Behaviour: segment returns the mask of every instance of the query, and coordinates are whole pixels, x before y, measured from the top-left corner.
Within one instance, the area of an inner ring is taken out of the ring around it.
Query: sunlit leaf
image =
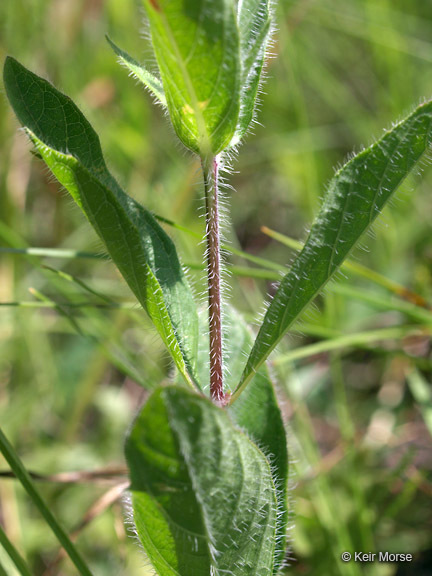
[[[324,202],[303,249],[282,281],[268,309],[239,384],[232,398],[236,398],[300,314],[322,289],[338,269],[362,236],[370,227],[399,186],[430,147],[432,139],[432,101],[418,107],[411,115],[388,132],[376,143],[359,154],[342,167],[330,182]]]
[[[154,51],[157,59],[170,115],[175,130],[181,141],[189,148],[202,156],[215,155],[228,145],[235,132],[239,113],[240,99],[240,72],[239,41],[234,4],[231,0],[221,0],[217,3],[212,0],[197,0],[186,2],[182,0],[144,0],[149,20]]]
[[[180,372],[191,384],[196,370],[197,326],[197,316],[195,304],[172,241],[149,212],[124,192],[108,170],[104,160],[98,136],[72,100],[57,90],[49,83],[26,69],[10,56],[6,61],[4,69],[4,79],[7,95],[16,114],[38,151],[59,181],[71,194],[105,244],[109,253],[132,290],[149,315],[171,354]]]

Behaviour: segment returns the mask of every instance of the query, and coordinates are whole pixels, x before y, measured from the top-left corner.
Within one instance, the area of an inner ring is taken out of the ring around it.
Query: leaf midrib
[[[248,384],[258,370],[278,344],[285,333],[287,329],[280,331],[281,322],[279,322],[279,336],[275,342],[268,348],[263,356],[258,362],[254,362],[253,358],[256,354],[255,346],[257,339],[252,349],[243,374],[237,387],[232,396],[233,401]],[[298,318],[309,304],[325,287],[329,281],[333,278],[334,274],[340,265],[337,265],[331,274],[323,284],[315,291],[311,297],[291,321],[288,325],[288,327]],[[364,156],[370,153],[370,148],[367,148],[342,167],[335,175],[335,181],[345,169]],[[395,186],[391,196],[395,193],[403,181],[407,178],[412,168],[406,174],[401,177]],[[378,216],[378,214],[367,222],[359,236],[362,236]],[[405,140],[407,132],[412,128],[411,122],[405,131],[404,138],[400,138],[396,149],[400,146],[402,141]],[[347,254],[346,257],[353,251],[357,243],[356,241]],[[426,133],[429,133],[432,125],[432,119],[429,119],[429,128]],[[408,120],[406,119],[398,123],[393,130]],[[417,163],[426,150],[425,150],[415,162],[413,166]],[[306,243],[299,257],[303,254],[307,244]],[[374,146],[379,146],[380,140],[373,145]],[[389,164],[389,159],[385,170],[386,171]],[[414,120],[419,120],[420,116]],[[289,271],[286,278],[290,273]]]
[[[41,140],[26,126],[26,130],[34,141],[38,142],[56,154],[64,158],[65,161],[76,163],[89,179],[93,179],[106,190],[108,194],[115,196],[115,194],[104,181],[100,179],[91,171],[75,156],[70,154],[66,154],[52,147]],[[164,310],[169,320],[170,328],[170,334],[166,334],[167,339],[173,334],[176,346],[183,363],[182,375],[190,386],[195,389],[195,384],[189,372],[181,346],[169,311],[165,304],[164,296],[163,298],[164,306]],[[157,277],[150,267],[148,262],[145,263],[147,272],[154,278],[160,291],[163,296],[164,292]],[[132,265],[132,272],[142,301],[147,300],[143,296],[141,290],[141,286],[136,276],[136,267]],[[117,200],[113,205],[122,211],[123,215],[127,220],[127,215],[125,208],[121,202]],[[130,219],[130,222],[136,235],[140,237],[139,231],[133,219]],[[126,235],[124,235],[127,246],[129,242]],[[110,176],[110,173],[106,169],[106,175]],[[107,197],[105,202],[110,203]],[[74,167],[70,167],[72,171]]]
[[[183,448],[180,441],[181,435],[176,428],[174,415],[171,412],[170,416],[173,430],[181,447],[181,454],[187,465],[188,472],[194,492],[197,497],[197,502],[201,511],[203,526],[206,533],[206,543],[210,544],[215,541],[207,525],[205,507],[202,497],[195,478],[195,470],[188,453]],[[235,437],[234,441],[241,466],[241,471],[242,478],[239,495],[233,510],[230,515],[232,521],[239,507],[245,484],[244,480],[245,474],[245,468],[242,451],[239,444],[239,440]],[[263,458],[264,465],[268,467],[266,471],[272,486],[276,491],[275,486],[271,472],[270,465],[263,451],[251,441],[247,435],[237,430],[251,446],[259,452]],[[257,502],[259,502],[262,495],[262,485],[264,470],[260,461],[253,457],[260,471],[259,478],[259,485],[260,487],[258,491]],[[220,437],[223,438],[224,429],[215,414],[213,420],[216,426],[221,433]],[[213,562],[213,558],[210,551],[210,546],[207,546],[209,550],[209,555],[212,560],[212,564],[217,571],[219,567]],[[265,541],[263,533],[260,543],[260,550],[262,550]],[[258,510],[254,509],[253,519],[257,518]],[[254,571],[255,576],[259,567],[257,564]],[[274,557],[275,543],[273,543],[273,555]],[[276,533],[276,523],[273,531]]]
[[[171,27],[164,13],[160,11],[161,20],[166,32],[173,51],[179,65],[188,90],[195,116],[197,121],[198,135],[200,143],[200,153],[205,156],[212,152],[212,149],[204,118],[200,108],[198,99],[190,76],[186,65]],[[205,146],[202,146],[201,139],[201,134],[205,135]]]
[[[190,460],[181,443],[181,434],[176,426],[176,419],[169,405],[169,401],[167,401],[167,409],[170,417],[172,429],[176,436],[180,449],[180,453],[186,464],[188,473],[196,500],[200,513],[203,528],[204,528],[206,547],[208,551],[211,567],[214,563],[214,559],[211,551],[211,547],[215,539],[210,533],[203,502],[200,494],[197,488]]]

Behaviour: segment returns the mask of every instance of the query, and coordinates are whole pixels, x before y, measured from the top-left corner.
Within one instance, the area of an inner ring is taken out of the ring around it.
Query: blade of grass
[[[66,317],[72,325],[75,330],[80,336],[84,336],[84,333],[81,328],[74,316],[72,316],[70,312],[64,307],[60,304],[54,301],[50,298],[46,296],[38,290],[34,288],[29,288],[29,292],[39,300],[43,302],[53,304],[55,309],[62,315]]]
[[[275,270],[281,272],[281,266],[274,262],[267,259],[261,258],[247,253],[230,245],[221,243],[221,250],[236,255],[246,260],[269,269]],[[178,224],[171,220],[155,214],[155,219],[175,229],[188,234],[201,241],[202,235],[184,226]]]
[[[351,347],[359,347],[368,346],[375,343],[386,340],[399,340],[410,336],[419,334],[419,328],[415,326],[404,326],[400,327],[386,328],[378,330],[361,332],[345,335],[309,345],[300,348],[279,356],[272,362],[277,366],[286,364],[293,361],[340,349]],[[432,334],[432,325],[428,330],[424,329],[420,330],[420,334]]]
[[[111,298],[92,288],[86,283],[80,279],[72,275],[65,272],[43,264],[43,268],[64,279],[71,283],[77,284],[81,288],[86,292],[97,297],[110,304],[116,304]]]
[[[109,304],[100,304],[89,302],[81,302],[77,303],[69,302],[60,304],[51,300],[47,300],[43,301],[22,301],[0,302],[0,307],[11,307],[34,308],[51,308],[56,309],[60,306],[63,308],[79,309],[83,308],[84,309],[122,309],[134,312],[135,311],[141,314],[141,311],[134,302],[117,303]]]
[[[86,283],[71,275],[47,266],[42,266],[63,279],[71,283],[77,284],[83,289],[108,301],[102,304],[90,302],[63,301],[57,302],[44,296],[40,301],[33,301],[0,302],[0,307],[34,308],[59,309],[64,317],[70,322],[71,310],[79,310],[84,313],[100,310],[110,310],[121,309],[134,314],[141,322],[141,310],[132,302],[126,302],[118,303],[89,287]],[[83,334],[93,342],[97,342],[106,357],[113,365],[127,376],[142,386],[147,387],[146,382],[134,367],[133,363],[122,350],[121,347],[115,345],[106,338],[106,332],[98,331],[99,335]],[[89,258],[98,257],[98,254],[83,252],[56,250],[46,250],[42,248],[36,248],[38,256],[74,258],[79,257]],[[39,263],[28,253],[34,249],[21,248],[12,250],[15,254],[27,256],[29,260],[35,267],[39,268]],[[68,295],[64,293],[62,300],[68,299]],[[20,245],[24,243],[24,239],[19,241]],[[74,325],[72,331],[77,332]],[[108,255],[104,256],[109,259]],[[5,251],[9,251],[6,247]]]
[[[410,301],[404,301],[397,298],[392,299],[387,296],[381,295],[374,291],[369,291],[362,289],[357,289],[344,284],[335,284],[329,287],[331,291],[369,304],[374,307],[384,310],[400,312],[422,323],[427,325],[432,322],[432,312]]]
[[[267,268],[254,268],[242,266],[238,266],[227,263],[226,264],[229,269],[231,274],[235,276],[246,277],[260,279],[271,281],[276,281],[280,279],[281,275],[280,273],[270,270]],[[201,271],[205,269],[205,265],[201,263],[197,262],[185,262],[185,266],[190,270]]]
[[[104,337],[106,335],[88,333],[83,331],[70,311],[75,308],[74,303],[60,304],[33,288],[29,290],[39,301],[40,307],[56,309],[62,317],[67,319],[76,333],[80,336],[87,339],[89,342],[98,344],[109,361],[128,377],[147,389],[148,384],[142,377],[134,367],[133,363],[127,358],[126,358],[121,350]],[[78,307],[86,309],[91,308],[114,308],[110,304],[103,305],[90,305],[82,306],[78,305]],[[125,309],[130,310],[127,306]]]
[[[13,544],[9,539],[0,524],[0,544],[4,549],[21,575],[22,576],[32,576],[32,575],[26,563],[18,551]],[[0,564],[0,576],[1,576],[2,572],[1,571],[2,567]],[[6,572],[3,573],[7,576]]]
[[[46,258],[51,258],[72,259],[76,258],[85,259],[91,259],[110,260],[110,256],[106,253],[98,253],[68,249],[62,249],[38,247],[25,247],[17,248],[17,245],[21,245],[25,244],[25,240],[17,236],[11,237],[12,232],[6,226],[4,230],[0,221],[0,236],[6,241],[14,245],[11,247],[0,247],[0,253],[6,253],[27,256],[36,256]],[[227,244],[222,243],[221,246],[222,251],[232,254],[263,268],[263,270],[259,270],[251,268],[231,266],[231,272],[236,275],[263,279],[271,281],[276,281],[280,279],[282,269],[280,265],[270,260],[253,255]],[[202,239],[201,234],[162,216],[154,214],[156,220],[186,234],[190,235],[198,240]],[[185,262],[186,268],[201,270],[205,267],[202,263],[195,263]],[[274,270],[273,274],[265,272],[265,269]]]
[[[404,302],[397,299],[391,300],[375,292],[362,290],[343,284],[335,284],[328,287],[329,291],[362,301],[383,310],[398,311],[422,323],[428,324],[432,322],[432,313],[422,306],[411,301]],[[62,302],[60,306],[73,309],[118,309],[140,314],[141,312],[134,302],[127,302],[97,303],[85,301],[81,302]],[[280,275],[269,270],[236,266],[228,266],[232,275],[274,281],[280,278]],[[55,308],[60,304],[53,302],[27,301],[16,301],[0,302],[0,307],[45,308]],[[307,326],[308,333],[315,334],[320,328],[307,324],[302,324],[300,331],[304,332]],[[196,263],[187,265],[191,270],[203,270],[205,265]]]
[[[6,460],[18,479],[62,546],[65,550],[81,576],[92,576],[92,573],[65,531],[60,525],[37,490],[19,457],[0,427],[0,450]]]
[[[119,337],[125,326],[125,315],[117,315],[109,321],[103,312],[104,306],[96,304],[96,306],[81,306],[79,310],[83,317],[82,325],[93,328],[90,333],[88,329],[85,335],[91,342],[96,342],[103,352],[108,360],[127,376],[146,388],[151,387],[153,382],[158,382],[160,378],[149,377],[149,361],[146,362],[145,379],[141,375],[135,360]],[[132,313],[134,322],[143,328],[143,330],[148,330],[148,320],[139,308],[132,303],[119,306],[109,298],[92,288],[86,283],[71,275],[50,267],[50,271],[70,285],[76,285],[87,293],[94,294],[108,301],[105,310],[123,309],[129,317]],[[78,309],[75,305],[80,303],[70,300],[71,296],[68,290],[65,290],[65,282],[57,286],[62,302],[61,306],[66,311],[71,312]],[[87,399],[95,381],[94,379],[91,385],[86,384],[78,395]],[[72,306],[68,311],[68,304]]]
[[[82,251],[36,247],[23,248],[19,248],[0,247],[0,253],[5,253],[28,256],[36,256],[50,258],[75,259],[73,258],[91,259],[110,260],[109,254],[103,253],[97,253]],[[225,252],[233,254],[262,267],[280,272],[277,279],[280,278],[281,269],[280,265],[267,259],[255,256],[226,244],[221,244],[221,249]],[[163,218],[155,216],[156,219],[173,227],[178,230],[186,233],[200,240],[203,239],[201,235],[190,230],[173,222]],[[185,263],[186,267],[194,266],[189,263]]]
[[[83,251],[79,251],[63,249],[56,249],[32,247],[17,249],[19,248],[0,247],[0,253],[7,253],[21,255],[35,256],[57,258],[66,258],[68,259],[73,258],[96,259],[109,260],[110,258],[108,254],[102,253],[101,254]]]
[[[280,273],[267,269],[238,266],[227,264],[231,275],[250,278],[260,279],[270,281],[276,281],[280,280]]]

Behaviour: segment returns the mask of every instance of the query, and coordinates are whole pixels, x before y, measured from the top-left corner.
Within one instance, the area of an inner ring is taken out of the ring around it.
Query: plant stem
[[[58,523],[46,504],[35,487],[26,469],[1,429],[0,430],[0,451],[20,482],[59,541],[71,559],[81,576],[92,576],[91,572],[64,530]]]
[[[220,260],[220,241],[218,195],[218,161],[216,157],[202,160],[206,206],[206,224],[207,258],[208,295],[209,311],[209,333],[210,355],[210,394],[213,401],[217,403],[223,403],[224,399],[223,384],[222,330],[221,309],[221,283]]]

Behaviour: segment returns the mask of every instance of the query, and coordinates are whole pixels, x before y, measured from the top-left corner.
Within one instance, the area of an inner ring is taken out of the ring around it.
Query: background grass
[[[431,574],[432,569],[431,460],[431,319],[427,304],[432,301],[431,262],[432,172],[425,163],[423,177],[407,181],[355,258],[419,296],[409,301],[368,277],[342,274],[271,359],[288,424],[293,464],[293,517],[291,565],[286,574],[339,576]],[[278,264],[280,269],[289,264],[295,252],[261,232],[262,225],[302,241],[335,167],[432,94],[432,3],[398,0],[281,0],[277,9],[278,27],[258,122],[234,163],[226,203],[232,222],[226,225],[226,237],[235,247]],[[0,302],[21,304],[0,306],[0,423],[28,468],[45,474],[123,466],[122,443],[129,425],[146,392],[137,382],[151,387],[169,376],[169,360],[143,313],[138,310],[83,307],[79,304],[133,301],[112,264],[100,259],[28,256],[0,253]],[[202,234],[202,193],[197,163],[176,144],[167,119],[119,65],[104,39],[105,32],[138,59],[149,55],[142,37],[142,11],[135,0],[6,0],[0,4],[0,58],[10,53],[75,99],[99,132],[110,166],[129,193],[159,214]],[[33,158],[3,95],[0,99],[0,246],[18,249],[30,246],[101,252],[101,247],[87,223],[39,161]],[[58,559],[58,544],[16,481],[0,478],[0,522],[11,541],[17,546],[35,575],[76,574],[68,560]],[[118,500],[106,509],[101,504],[78,536],[78,546],[97,575],[146,575],[145,560],[123,527],[124,507]],[[37,484],[51,508],[70,532],[79,527],[89,510],[114,484],[103,481],[65,484],[54,482]],[[266,292],[274,290],[270,279],[252,279],[250,275],[228,277],[232,302],[251,320],[258,318]],[[343,564],[341,552],[411,552],[415,560],[409,564]],[[184,262],[200,265],[203,246],[192,236],[172,230]],[[92,294],[69,277],[62,277],[44,264],[80,279],[102,296]],[[203,292],[202,272],[192,268],[191,276],[198,294]],[[11,576],[17,574],[1,549],[0,562]],[[241,257],[227,256],[228,264],[247,265]],[[367,334],[355,343],[345,335],[359,332]],[[381,338],[376,331],[394,327],[396,331]]]

